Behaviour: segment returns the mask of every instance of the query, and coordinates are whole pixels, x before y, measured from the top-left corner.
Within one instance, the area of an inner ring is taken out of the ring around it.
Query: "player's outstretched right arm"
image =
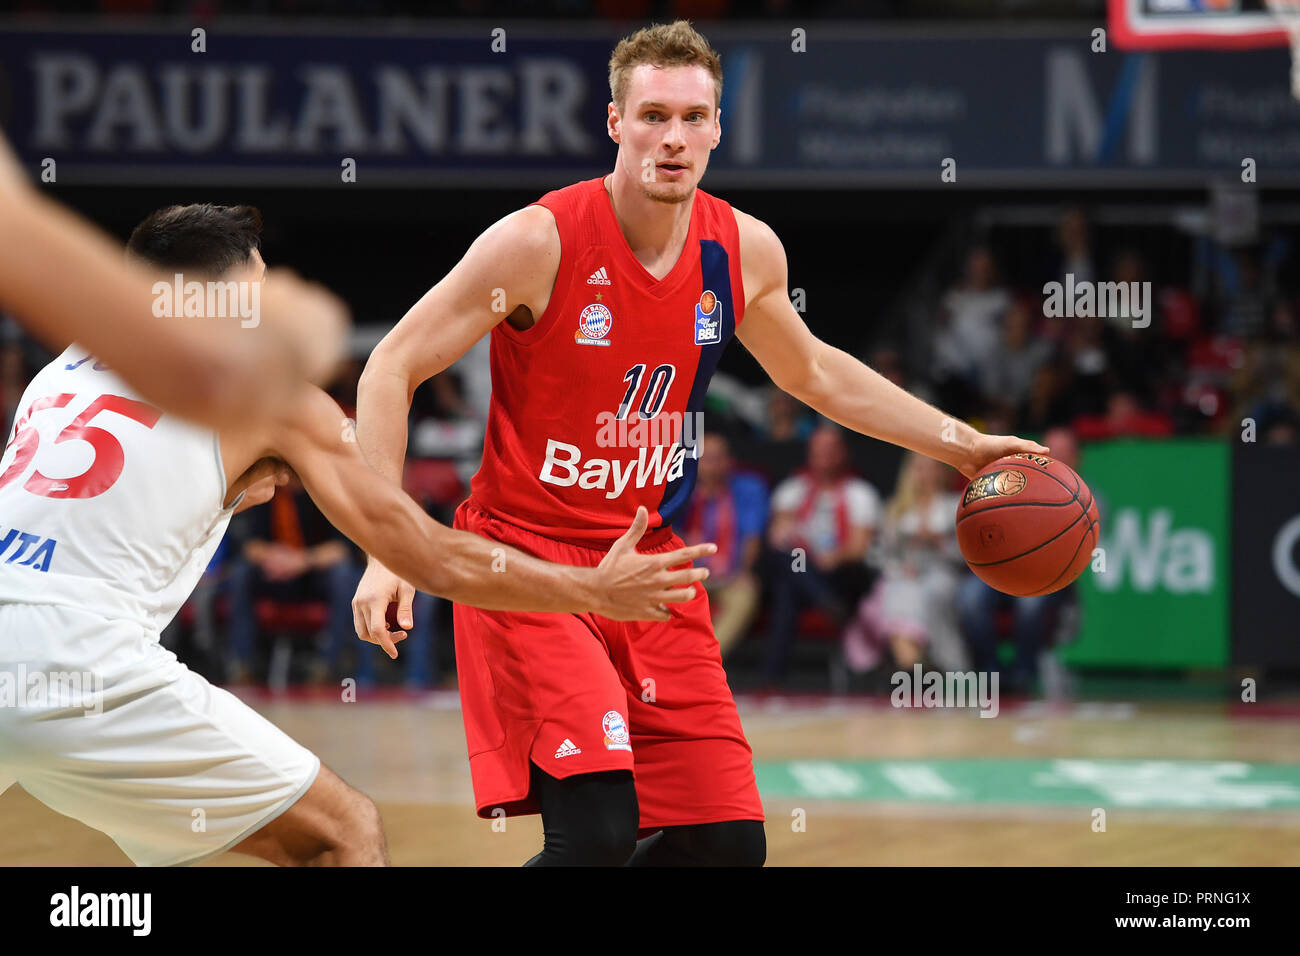
[[[488,228],[476,239],[460,262],[419,300],[373,350],[358,384],[357,435],[364,456],[374,470],[400,485],[408,438],[407,423],[413,393],[422,382],[446,369],[506,317],[520,311],[540,318],[550,297],[560,261],[560,241],[553,215],[542,206],[530,206],[512,213]],[[390,601],[398,603],[401,626],[412,626],[400,613],[408,614],[415,588],[386,568],[372,555],[357,593],[368,614],[382,614]]]
[[[421,298],[373,349],[358,384],[357,431],[363,454],[374,470],[395,481],[400,481],[407,443],[407,420],[414,391],[422,383],[450,366],[507,316],[522,308],[539,318],[549,299],[560,260],[560,241],[552,214],[542,206],[530,206],[504,217],[479,236],[456,266]]]
[[[345,344],[348,311],[335,296],[282,270],[272,270],[263,286],[258,326],[242,328],[240,318],[168,319],[154,316],[154,278],[144,268],[125,260],[121,247],[79,217],[33,190],[0,134],[0,305],[13,313],[38,339],[57,352],[76,341],[129,382],[146,400],[214,429],[263,418],[295,391],[296,380],[324,381],[332,374]]]
[[[347,421],[334,401],[317,388],[305,387],[302,396],[276,426],[265,445],[242,452],[240,460],[278,456],[294,468],[306,489],[328,520],[357,544],[421,590],[485,609],[572,613],[592,612],[618,620],[668,620],[669,614],[662,606],[692,599],[692,585],[707,578],[706,568],[678,567],[717,550],[712,543],[685,548],[663,555],[638,554],[634,548],[648,525],[648,513],[641,507],[631,527],[596,568],[581,568],[544,561],[477,535],[449,528],[432,519],[396,485],[370,469],[342,424]],[[393,642],[406,634],[386,631],[387,595],[368,603],[360,599],[353,604],[358,637],[381,645],[394,657]]]

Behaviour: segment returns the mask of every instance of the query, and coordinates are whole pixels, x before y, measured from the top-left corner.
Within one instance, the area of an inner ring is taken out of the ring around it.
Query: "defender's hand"
[[[631,526],[614,544],[596,569],[597,579],[593,589],[602,603],[592,611],[614,620],[643,620],[668,621],[671,616],[665,605],[689,601],[695,596],[694,584],[708,578],[708,568],[672,568],[716,552],[716,544],[709,543],[686,547],[664,554],[647,555],[638,553],[635,548],[648,526],[648,513],[643,505],[638,510]]]
[[[412,607],[415,588],[372,559],[368,564],[353,599],[354,630],[360,640],[381,646],[392,660],[398,656],[395,644],[407,637],[407,629],[413,627]],[[390,632],[387,628],[386,616],[390,603],[397,603],[396,619],[400,630]]]

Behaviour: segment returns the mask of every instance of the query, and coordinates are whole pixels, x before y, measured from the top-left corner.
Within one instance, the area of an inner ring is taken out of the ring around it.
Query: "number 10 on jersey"
[[[663,364],[658,366],[650,373],[643,396],[638,409],[638,417],[642,419],[651,419],[659,415],[665,404],[676,373],[675,365]],[[625,373],[623,380],[628,386],[615,416],[616,420],[626,420],[632,407],[648,366],[643,363],[634,366]]]

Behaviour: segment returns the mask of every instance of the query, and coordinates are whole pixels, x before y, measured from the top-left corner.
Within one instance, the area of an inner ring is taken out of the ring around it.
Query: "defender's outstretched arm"
[[[543,561],[507,546],[467,532],[451,529],[431,518],[395,484],[369,468],[355,444],[344,436],[342,425],[346,420],[341,410],[323,391],[307,385],[291,409],[283,415],[264,445],[250,454],[255,460],[274,455],[291,465],[326,518],[359,546],[420,590],[486,609],[571,613],[591,612],[619,620],[667,620],[670,614],[660,606],[692,599],[692,585],[708,576],[705,568],[670,569],[716,551],[712,544],[683,548],[664,555],[640,555],[634,550],[649,521],[642,507],[632,525],[597,568],[580,568]],[[406,635],[386,631],[385,616],[388,599],[370,604],[353,601],[358,636],[382,646],[396,657],[391,641]]]

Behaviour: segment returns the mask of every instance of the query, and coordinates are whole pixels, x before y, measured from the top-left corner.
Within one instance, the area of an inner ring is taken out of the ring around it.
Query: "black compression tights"
[[[627,771],[599,772],[558,779],[531,765],[531,784],[541,808],[545,838],[544,850],[527,862],[526,866],[567,865],[621,866],[762,866],[766,852],[764,828],[760,821],[742,820],[666,828],[637,843],[639,816],[633,775]]]

